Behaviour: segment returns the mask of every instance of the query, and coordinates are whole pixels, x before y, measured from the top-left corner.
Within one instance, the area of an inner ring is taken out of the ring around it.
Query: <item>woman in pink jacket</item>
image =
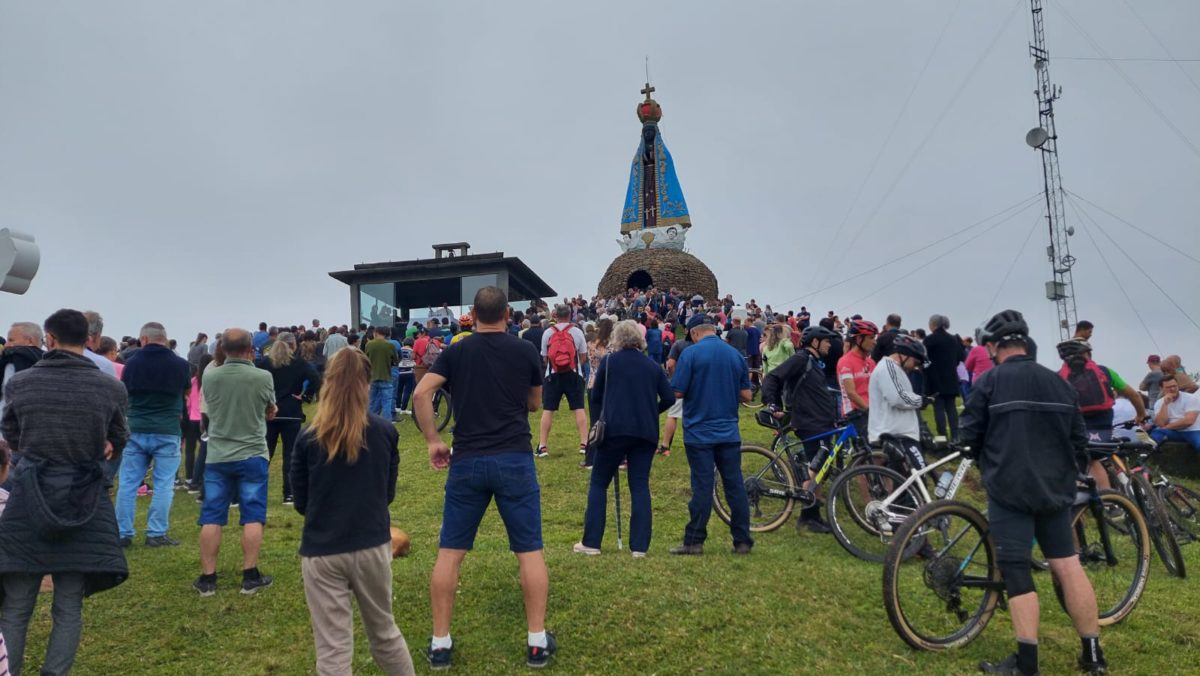
[[[965,366],[971,378],[972,383],[976,381],[978,377],[990,369],[994,366],[986,347],[978,344],[971,348],[965,361]]]

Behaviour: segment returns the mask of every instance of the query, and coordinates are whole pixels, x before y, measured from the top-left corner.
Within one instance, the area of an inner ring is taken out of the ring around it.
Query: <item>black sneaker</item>
[[[1108,665],[1106,660],[1102,655],[1098,660],[1094,661],[1086,659],[1081,655],[1078,660],[1078,666],[1082,672],[1091,676],[1102,676],[1108,673],[1107,669]]]
[[[177,546],[181,544],[180,541],[176,540],[165,535],[160,536],[147,536],[145,539],[145,546],[154,548],[158,547]]]
[[[538,458],[544,458],[550,456],[547,447],[541,446],[534,452],[534,456]]]
[[[553,633],[546,631],[547,646],[544,648],[531,646],[527,646],[527,666],[534,668],[540,668],[546,666],[557,650],[557,644]]]
[[[669,550],[669,553],[673,555],[693,556],[702,555],[703,553],[703,544],[682,544]]]
[[[119,537],[119,543],[122,548],[126,549],[132,546],[132,537]]]
[[[818,517],[814,518],[804,518],[803,516],[797,520],[796,528],[801,530],[805,529],[812,533],[821,534],[827,534],[832,533],[831,527]]]
[[[292,496],[285,496],[283,500],[282,504],[286,506],[290,506],[294,505],[294,500]]]
[[[979,664],[980,673],[999,674],[1006,676],[1030,676],[1023,673],[1018,666],[1018,658],[1016,654],[1012,654],[1003,660],[998,662],[992,662],[984,661]],[[1041,672],[1036,672],[1031,676],[1037,676]]]
[[[452,663],[452,658],[453,646],[446,648],[440,648],[435,650],[431,647],[427,647],[425,651],[426,658],[429,662],[431,670],[445,670],[450,668]]]
[[[752,544],[745,542],[735,544],[732,550],[734,554],[741,555],[747,555],[751,553],[752,549]]]
[[[198,592],[201,597],[209,597],[215,595],[217,586],[215,576],[210,579],[206,579],[206,576],[202,575],[191,585]]]
[[[271,586],[274,577],[259,574],[255,577],[244,577],[240,592],[242,595],[254,595],[260,590]]]

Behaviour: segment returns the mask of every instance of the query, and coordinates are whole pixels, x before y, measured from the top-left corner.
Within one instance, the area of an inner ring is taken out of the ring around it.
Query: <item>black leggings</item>
[[[302,424],[298,421],[269,421],[267,425],[266,438],[270,456],[272,460],[274,455],[277,442],[282,438],[282,475],[283,497],[288,498],[292,497],[292,490],[290,474],[292,449]]]
[[[949,438],[956,438],[958,430],[957,394],[937,394],[933,402],[935,422],[939,436],[947,436],[947,421],[949,425]]]
[[[184,458],[183,465],[185,477],[189,484],[195,484],[196,480],[195,478],[196,452],[197,448],[200,443],[200,420],[187,420],[183,422]]]

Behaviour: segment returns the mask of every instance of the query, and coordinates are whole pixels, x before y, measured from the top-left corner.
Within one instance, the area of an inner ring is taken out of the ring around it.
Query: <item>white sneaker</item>
[[[631,552],[632,558],[639,559],[648,557],[646,552],[633,551]]]
[[[590,556],[601,555],[601,550],[599,549],[585,546],[581,542],[575,544],[573,548],[574,553],[587,555]]]

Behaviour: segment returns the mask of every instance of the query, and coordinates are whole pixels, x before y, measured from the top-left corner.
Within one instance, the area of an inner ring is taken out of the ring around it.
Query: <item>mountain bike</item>
[[[1088,450],[1093,460],[1099,460],[1110,476],[1116,479],[1111,483],[1133,500],[1145,516],[1151,540],[1168,573],[1173,577],[1186,578],[1186,569],[1176,536],[1177,527],[1172,522],[1170,512],[1164,499],[1151,483],[1150,472],[1145,466],[1146,460],[1155,448],[1155,444],[1131,441],[1090,442]],[[1127,465],[1125,458],[1131,459]]]
[[[437,431],[441,432],[449,425],[452,415],[451,405],[452,401],[449,391],[445,387],[441,387],[434,393],[433,402],[433,410]],[[407,409],[395,408],[395,415],[410,417],[419,431],[420,427],[414,408],[416,402],[411,398]]]
[[[1159,495],[1168,509],[1177,540],[1182,546],[1200,540],[1200,494],[1188,487],[1176,484],[1164,475],[1154,482]]]
[[[836,477],[844,470],[870,460],[874,455],[852,423],[803,440],[787,429],[787,417],[777,420],[770,410],[760,410],[755,416],[758,424],[773,430],[775,434],[770,450],[754,445],[742,444],[741,453],[743,479],[750,507],[750,530],[754,532],[769,532],[777,529],[789,519],[798,503],[804,508],[815,505],[817,501],[815,490],[825,479]],[[831,449],[824,443],[819,468],[814,469],[813,490],[801,488],[809,479],[810,459],[804,451],[804,442],[813,440],[834,441]],[[720,481],[714,487],[714,508],[719,518],[727,524],[731,523],[731,512]]]
[[[1004,598],[1004,589],[996,549],[985,515],[970,504],[951,500],[938,500],[922,506],[900,527],[889,545],[884,563],[883,590],[888,619],[897,634],[914,649],[937,651],[965,645],[981,633]],[[1141,598],[1149,573],[1149,535],[1145,519],[1135,503],[1122,492],[1097,490],[1094,478],[1081,475],[1071,521],[1078,557],[1095,591],[1101,627],[1113,624],[1127,617]],[[904,554],[918,538],[925,549],[921,559],[911,559]],[[1065,610],[1065,596],[1055,580],[1055,594]]]
[[[891,466],[862,464],[849,469],[838,477],[829,492],[826,504],[827,518],[835,538],[841,546],[854,556],[867,561],[882,563],[889,543],[902,524],[922,506],[936,499],[953,499],[973,463],[972,459],[963,457],[956,447],[950,445],[951,453],[920,470],[912,468],[907,478],[893,468],[898,464],[894,456],[901,455],[885,434],[882,445]],[[958,469],[952,474],[945,468],[932,496],[923,479],[960,458]],[[922,548],[924,542],[915,542],[910,555]]]

